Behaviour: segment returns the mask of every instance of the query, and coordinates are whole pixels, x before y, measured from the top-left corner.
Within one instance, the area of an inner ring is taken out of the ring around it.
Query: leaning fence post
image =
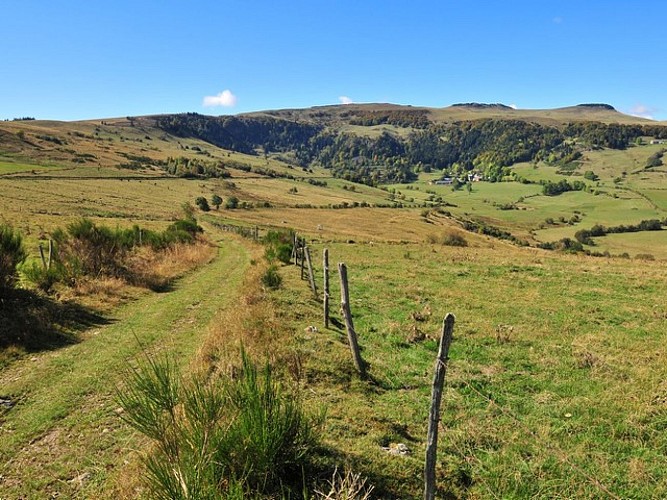
[[[48,258],[47,265],[47,269],[50,270],[52,261],[53,251],[53,240],[49,239],[48,252]]]
[[[448,354],[452,339],[455,319],[454,315],[448,312],[443,321],[442,332],[437,359],[435,365],[435,372],[433,381],[427,440],[426,456],[425,460],[424,475],[425,486],[424,495],[424,500],[434,500],[436,487],[435,480],[435,473],[437,454],[438,426],[440,418],[440,407],[447,366]]]
[[[47,269],[47,263],[45,257],[43,248],[41,243],[39,243],[39,248],[40,254],[44,269]]]
[[[300,277],[303,281],[304,277],[305,263],[305,239],[302,239],[300,243],[300,247],[301,251],[300,256]]]
[[[345,323],[350,347],[355,367],[360,374],[362,378],[366,377],[365,365],[361,356],[356,334],[352,319],[349,302],[349,293],[347,275],[347,269],[345,263],[339,263],[338,265],[341,285],[341,309]]]
[[[323,308],[324,322],[325,328],[329,328],[329,262],[328,249],[324,248],[323,253]]]
[[[310,253],[309,247],[305,246],[304,250],[307,264],[308,268],[309,280],[312,292],[316,299],[318,297],[316,285]]]
[[[298,234],[294,233],[293,238],[292,252],[292,256],[294,259],[294,265],[296,266],[298,263],[297,246],[298,242],[297,235]]]

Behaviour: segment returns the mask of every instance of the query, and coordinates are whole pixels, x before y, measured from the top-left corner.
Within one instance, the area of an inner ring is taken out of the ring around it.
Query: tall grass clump
[[[18,275],[17,267],[25,260],[27,255],[23,243],[21,234],[10,226],[5,224],[0,224],[0,291],[10,289],[15,286]]]
[[[313,455],[316,442],[315,428],[317,421],[305,415],[299,399],[276,382],[268,363],[260,371],[242,351],[242,363],[238,374],[207,382],[198,378],[188,381],[179,376],[171,361],[147,359],[131,372],[127,386],[118,392],[118,400],[123,409],[122,418],[130,425],[151,439],[155,446],[145,459],[146,477],[153,498],[164,499],[188,499],[268,497],[302,491],[303,473]]]

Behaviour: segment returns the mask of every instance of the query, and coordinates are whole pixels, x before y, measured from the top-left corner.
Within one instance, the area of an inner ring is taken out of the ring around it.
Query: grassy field
[[[128,294],[81,331],[76,343],[21,357],[0,369],[0,398],[9,397],[17,406],[0,415],[0,498],[136,496],[137,451],[144,443],[119,422],[112,396],[124,365],[141,351],[137,339],[152,351],[176,353],[187,366],[203,343],[214,353],[251,339],[254,354],[281,363],[281,373],[297,383],[310,410],[328,409],[322,461],[327,467],[348,467],[368,478],[379,498],[419,498],[432,368],[442,316],[451,311],[458,317],[443,408],[438,478],[442,498],[583,498],[602,497],[643,498],[667,496],[664,425],[666,416],[665,325],[667,231],[613,234],[598,238],[589,249],[632,258],[595,258],[524,248],[461,229],[460,220],[484,221],[536,244],[573,236],[577,230],[599,224],[611,226],[667,217],[667,170],[643,167],[658,146],[636,146],[623,151],[588,151],[572,177],[558,174],[554,166],[521,164],[512,168],[532,184],[474,182],[471,191],[429,184],[441,173],[422,174],[415,183],[374,188],[331,178],[329,170],[295,168],[289,156],[231,153],[204,143],[158,132],[147,118],[131,124],[126,118],[89,122],[0,123],[0,133],[10,134],[0,153],[0,221],[11,223],[24,234],[31,260],[38,259],[38,244],[54,230],[84,216],[109,226],[163,229],[182,214],[182,204],[215,194],[253,205],[247,208],[195,211],[200,221],[273,229],[297,229],[311,245],[318,280],[321,284],[321,250],[329,247],[333,271],[337,262],[348,263],[352,294],[352,311],[371,378],[361,382],[353,371],[343,329],[322,327],[320,307],[292,265],[280,268],[284,286],[268,295],[274,310],[233,322],[235,301],[250,306],[251,298],[238,299],[244,274],[257,281],[258,249],[225,236],[217,260],[179,280],[167,293]],[[180,156],[218,161],[230,160],[279,173],[280,179],[231,168],[229,179],[187,179],[168,177],[158,168],[135,170],[118,167],[130,155],[144,155],[157,160]],[[587,181],[594,191],[544,197],[539,180],[581,179],[586,169],[597,173],[599,181]],[[451,233],[462,235],[468,247],[456,248],[435,244]],[[387,204],[404,203],[404,208],[357,207],[334,209],[329,205]],[[336,272],[332,276],[332,303],[336,305],[339,292]],[[411,451],[406,456],[389,453],[400,442]],[[447,206],[426,208],[440,196]],[[207,336],[212,328],[217,331],[214,344]],[[550,117],[572,116],[572,110]],[[310,178],[327,186],[308,184]]]
[[[664,449],[664,323],[665,317],[664,268],[656,263],[554,256],[540,251],[462,249],[425,245],[383,246],[328,244],[333,263],[343,261],[349,266],[352,308],[363,356],[369,362],[372,382],[361,382],[355,378],[343,331],[335,328],[317,333],[302,332],[310,324],[321,327],[321,312],[294,268],[283,269],[287,284],[279,299],[290,315],[305,362],[303,372],[310,405],[328,407],[327,444],[370,477],[381,498],[418,498],[433,366],[440,323],[446,312],[453,312],[457,318],[443,411],[438,471],[441,497],[520,498],[663,497],[667,492]],[[407,456],[395,456],[383,450],[403,442],[412,452]],[[338,298],[337,278],[334,272],[331,296]],[[324,246],[314,245],[316,256]],[[427,320],[415,321],[415,313]]]

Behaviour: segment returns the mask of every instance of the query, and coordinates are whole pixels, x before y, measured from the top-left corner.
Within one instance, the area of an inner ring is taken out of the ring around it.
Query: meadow
[[[530,182],[474,182],[469,190],[431,184],[440,173],[421,173],[416,182],[372,187],[332,178],[326,168],[295,168],[288,154],[249,155],[226,151],[201,141],[174,137],[151,128],[150,118],[130,125],[126,118],[91,122],[2,124],[12,135],[0,155],[0,220],[16,227],[24,236],[31,262],[53,231],[83,217],[111,227],[163,229],[183,215],[183,205],[218,194],[224,201],[219,209],[193,211],[206,230],[210,255],[175,273],[172,285],[163,291],[139,290],[116,283],[113,297],[91,287],[90,298],[67,292],[48,300],[78,303],[89,315],[66,342],[43,350],[11,351],[0,369],[0,396],[17,404],[0,412],[0,488],[9,498],[54,496],[118,498],[142,495],[140,457],[147,443],[119,419],[113,394],[127,361],[139,358],[143,350],[177,355],[181,366],[225,374],[242,343],[255,358],[271,360],[285,385],[298,388],[308,410],[327,414],[317,466],[324,475],[336,467],[360,473],[374,487],[377,498],[419,498],[432,370],[442,318],[449,311],[457,317],[443,402],[438,467],[440,498],[642,498],[667,496],[664,426],[667,397],[665,383],[666,231],[607,234],[586,249],[616,257],[595,257],[536,249],[535,244],[574,237],[576,231],[598,224],[613,226],[667,217],[667,178],[664,169],[643,167],[658,145],[633,146],[623,151],[588,151],[570,177],[543,163],[515,165],[514,173]],[[267,264],[256,244],[218,230],[219,224],[297,231],[310,245],[320,296],[316,300],[294,265],[280,265],[281,287],[270,291],[258,281]],[[322,249],[329,248],[332,273],[331,304],[338,304],[339,288],[335,263],[344,261],[349,267],[352,313],[370,378],[362,381],[355,373],[342,327],[323,328],[321,311]],[[128,155],[235,161],[255,170],[228,168],[229,178],[178,178],[154,166],[127,168]],[[540,181],[581,178],[588,169],[598,175],[590,190],[543,196]],[[480,221],[512,233],[533,245],[527,248],[462,229],[461,220]],[[444,245],[450,235],[460,235],[466,247]],[[224,208],[231,197],[239,198],[239,208]],[[407,446],[409,454],[394,454],[398,444]]]

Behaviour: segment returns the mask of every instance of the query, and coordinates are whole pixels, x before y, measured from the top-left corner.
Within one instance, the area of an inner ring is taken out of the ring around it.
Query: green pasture
[[[429,245],[378,246],[329,244],[330,261],[348,264],[352,311],[364,358],[369,364],[370,382],[360,382],[354,373],[343,329],[322,329],[320,305],[312,300],[306,283],[291,266],[283,269],[286,285],[279,295],[281,307],[288,311],[304,361],[302,369],[308,404],[314,408],[326,407],[328,416],[325,442],[376,486],[379,497],[419,498],[433,365],[442,318],[449,311],[457,317],[444,398],[438,458],[439,498],[605,498],[608,491],[621,498],[653,498],[667,495],[664,420],[665,377],[665,269],[660,264],[648,261],[563,256],[539,250],[454,249]],[[405,443],[411,454],[396,457],[384,450]],[[331,297],[338,297],[338,278],[333,265]],[[322,332],[303,333],[308,324],[320,327]],[[322,245],[313,246],[313,255],[321,255]]]

